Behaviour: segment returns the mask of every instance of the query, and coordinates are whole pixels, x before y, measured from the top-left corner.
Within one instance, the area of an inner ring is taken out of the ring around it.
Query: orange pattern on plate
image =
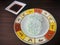
[[[45,37],[49,40],[54,36],[55,32],[50,30],[46,33]]]
[[[21,30],[20,24],[19,23],[15,23],[15,30],[17,31]]]
[[[36,9],[35,7],[34,12],[41,13],[42,13],[42,9]]]

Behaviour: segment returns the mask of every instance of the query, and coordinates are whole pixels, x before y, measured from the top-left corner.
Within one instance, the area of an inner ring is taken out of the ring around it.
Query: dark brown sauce
[[[10,8],[10,9],[16,12],[23,6],[16,4],[15,4]]]

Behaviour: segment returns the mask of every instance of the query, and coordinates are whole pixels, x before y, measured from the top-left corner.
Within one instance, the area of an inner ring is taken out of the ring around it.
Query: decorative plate
[[[25,11],[20,14],[19,14],[15,20],[14,25],[14,29],[15,33],[20,40],[28,44],[43,44],[47,42],[53,38],[56,32],[57,26],[56,22],[53,16],[52,17],[52,13],[51,15],[50,13],[46,11],[41,9],[33,8],[34,9],[29,9]]]

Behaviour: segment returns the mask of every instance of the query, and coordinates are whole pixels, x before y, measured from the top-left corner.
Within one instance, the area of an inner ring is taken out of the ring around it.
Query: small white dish
[[[10,5],[5,8],[5,10],[10,11],[8,12],[12,12],[12,13],[17,15],[26,5],[27,4],[17,1],[13,1]]]

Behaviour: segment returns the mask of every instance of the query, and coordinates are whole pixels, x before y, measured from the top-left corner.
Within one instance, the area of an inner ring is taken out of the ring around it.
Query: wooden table
[[[13,27],[14,21],[17,16],[18,15],[15,15],[5,10],[5,6],[6,7],[14,0],[0,0],[0,45],[29,45],[27,44],[26,44],[19,40],[15,34],[14,31]],[[60,25],[60,20],[59,22],[60,18],[60,2],[56,0],[18,0],[27,4],[27,5],[20,13],[25,10],[31,8],[40,8],[48,11],[52,13],[55,18],[57,22],[58,27],[57,28],[57,33],[56,34],[52,40],[45,44],[42,45],[59,45],[60,43],[59,44],[60,40],[60,27],[59,29]]]

